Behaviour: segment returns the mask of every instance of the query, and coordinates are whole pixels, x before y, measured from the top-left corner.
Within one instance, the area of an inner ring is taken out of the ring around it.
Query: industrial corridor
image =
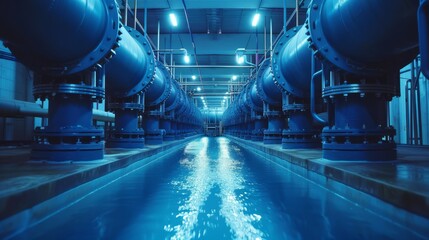
[[[169,0],[0,0],[0,239],[364,239],[429,239],[429,0],[383,0],[373,1],[351,0]]]

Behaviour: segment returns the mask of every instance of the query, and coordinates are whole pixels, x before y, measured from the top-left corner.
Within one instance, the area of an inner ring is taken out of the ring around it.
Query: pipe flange
[[[386,95],[390,97],[397,95],[397,88],[391,85],[377,84],[344,84],[342,85],[338,85],[334,86],[326,87],[322,90],[322,97],[328,97],[341,95],[342,96],[346,96],[350,94],[359,94],[364,97],[367,94]]]
[[[130,27],[126,26],[124,26],[124,27],[135,40],[139,42],[139,44],[143,47],[146,54],[148,55],[147,70],[145,74],[138,84],[128,91],[121,93],[115,93],[116,98],[117,97],[126,97],[134,95],[138,93],[146,90],[153,82],[155,74],[155,66],[156,66],[154,53],[146,37],[136,30]]]
[[[100,42],[97,47],[84,57],[76,61],[71,62],[67,63],[62,66],[58,66],[44,67],[41,70],[49,75],[56,76],[69,75],[81,72],[89,69],[92,67],[101,68],[103,64],[115,55],[115,49],[119,46],[118,43],[120,33],[121,19],[118,6],[116,0],[104,0],[105,4],[104,3],[106,14],[109,18],[106,22],[104,34]]]
[[[284,91],[294,94],[298,91],[292,87],[285,78],[282,73],[280,64],[280,60],[282,55],[285,48],[284,46],[297,34],[301,26],[297,26],[288,30],[286,33],[281,36],[277,44],[274,46],[273,53],[271,60],[271,65],[274,78],[274,83]],[[298,95],[302,96],[306,94],[301,93],[298,93]]]
[[[243,91],[239,94],[238,105],[238,107],[241,112],[245,114],[249,113],[250,112],[250,108],[246,103],[246,95],[245,91]],[[246,87],[244,87],[243,90],[245,90]]]
[[[33,95],[37,98],[45,98],[51,96],[55,94],[64,94],[83,95],[87,95],[96,100],[103,99],[105,95],[105,91],[103,87],[96,87],[88,85],[70,84],[38,84],[33,87]]]
[[[281,103],[274,100],[270,97],[268,95],[263,89],[262,85],[264,72],[271,66],[270,60],[268,59],[267,59],[263,61],[258,70],[256,84],[257,92],[260,97],[262,100],[270,105],[276,106],[280,104]]]
[[[351,59],[337,51],[329,42],[324,32],[320,21],[323,8],[325,1],[323,0],[313,0],[311,6],[309,6],[307,16],[308,16],[307,23],[306,23],[309,31],[310,39],[309,37],[310,46],[319,58],[322,58],[327,60],[334,65],[347,72],[356,74],[375,75],[379,75],[383,74],[383,69],[368,66],[368,64]]]
[[[171,78],[170,72],[168,70],[161,62],[157,61],[156,62],[156,69],[162,72],[163,77],[164,75],[165,83],[165,87],[163,92],[161,96],[157,99],[147,105],[150,107],[156,106],[160,104],[168,98],[171,92],[172,83],[171,82],[172,79]],[[150,88],[145,90],[149,90],[150,92]]]
[[[165,108],[165,112],[169,112],[175,109],[178,105],[180,101],[180,97],[179,95],[181,94],[181,90],[180,86],[177,82],[177,81],[171,78],[172,86],[170,87],[174,87],[175,86],[177,91],[176,95],[177,95],[174,102],[170,106]],[[170,93],[169,97],[173,96],[171,94]],[[169,92],[171,93],[171,91]]]
[[[251,94],[252,88],[255,83],[256,85],[256,79],[254,79],[250,81],[247,87],[248,89],[246,91],[246,98],[249,100],[245,102],[253,111],[257,112],[261,112],[263,111],[263,107],[262,106],[258,106],[253,102]],[[261,99],[262,102],[262,100],[258,94],[257,93],[257,97]]]

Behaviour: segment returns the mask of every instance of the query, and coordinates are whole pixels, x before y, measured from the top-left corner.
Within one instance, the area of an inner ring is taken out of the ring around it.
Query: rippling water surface
[[[224,138],[210,138],[204,137],[188,143],[185,148],[167,159],[160,159],[117,180],[104,187],[21,234],[16,239],[191,239],[195,238],[208,239],[420,239],[413,232],[375,214],[307,180],[272,162],[260,159]]]

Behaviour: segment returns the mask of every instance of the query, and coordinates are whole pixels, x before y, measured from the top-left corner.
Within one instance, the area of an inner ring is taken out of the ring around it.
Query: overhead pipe
[[[323,140],[322,153],[324,158],[335,160],[391,160],[396,158],[396,145],[393,140],[395,133],[393,127],[387,125],[387,103],[394,96],[399,95],[399,69],[416,57],[418,50],[417,12],[419,5],[417,0],[381,0],[376,3],[365,1],[312,0],[308,13],[308,28],[310,36],[309,41],[311,49],[315,52],[319,60],[323,62],[323,87],[322,96],[328,104],[329,125],[323,129],[322,136]]]

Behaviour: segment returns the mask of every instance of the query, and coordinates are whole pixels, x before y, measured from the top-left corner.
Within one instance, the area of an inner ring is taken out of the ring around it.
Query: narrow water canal
[[[202,137],[187,144],[185,148],[175,153],[134,170],[124,176],[114,180],[40,223],[31,227],[14,238],[19,239],[189,239],[195,238],[208,239],[417,239],[424,238],[390,220],[376,215],[370,211],[274,163],[261,158],[239,147],[226,138],[212,138]]]

